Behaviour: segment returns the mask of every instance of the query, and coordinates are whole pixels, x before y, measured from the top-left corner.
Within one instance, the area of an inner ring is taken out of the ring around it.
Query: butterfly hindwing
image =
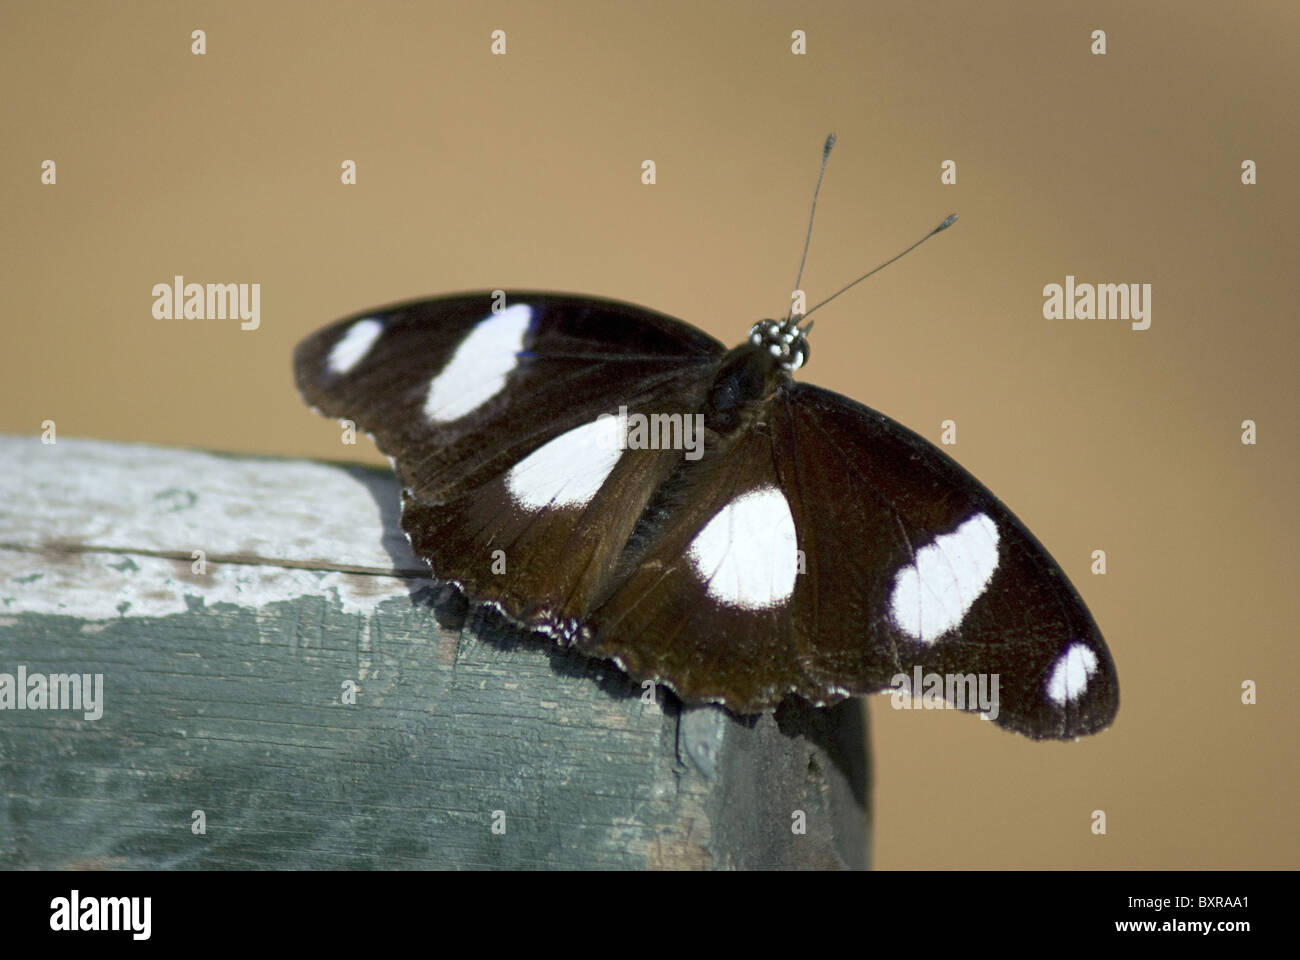
[[[604,411],[558,434],[492,478],[445,502],[433,502],[409,490],[404,494],[402,523],[416,552],[429,560],[438,577],[460,583],[479,601],[497,604],[514,620],[567,641],[575,640],[584,621],[613,586],[622,554],[649,499],[682,459],[680,450],[620,449],[620,419]],[[677,410],[680,417],[698,405],[699,376],[687,374],[644,393],[631,388],[613,399],[633,416],[644,410]]]
[[[791,691],[815,700],[824,699],[802,672],[794,644],[791,598],[798,574],[797,537],[794,518],[779,487],[771,437],[761,423],[733,434],[721,448],[710,450],[700,462],[678,470],[657,493],[624,556],[617,589],[589,619],[591,635],[580,644],[590,653],[614,659],[634,677],[662,680],[687,700],[720,702],[743,714],[777,705]]]

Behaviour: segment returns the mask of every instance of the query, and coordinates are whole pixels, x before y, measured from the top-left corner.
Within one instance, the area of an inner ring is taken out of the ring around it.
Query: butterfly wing
[[[1118,682],[1113,660],[1091,615],[1057,563],[1010,510],[964,469],[924,439],[881,414],[841,396],[804,383],[783,392],[774,405],[777,463],[808,546],[809,572],[796,596],[796,635],[804,668],[817,685],[885,689],[899,673],[913,678],[915,669],[947,678],[983,674],[999,680],[995,723],[1035,738],[1071,738],[1109,726],[1118,708]],[[845,539],[871,548],[828,555],[816,546]],[[840,615],[817,615],[834,608]]]
[[[493,602],[519,622],[565,636],[574,632],[607,578],[651,491],[681,455],[680,451],[618,451],[617,422],[603,416],[627,411],[697,410],[708,372],[725,350],[715,339],[665,315],[618,302],[554,294],[512,293],[507,307],[486,292],[405,303],[344,319],[303,340],[295,354],[295,376],[304,398],[322,413],[354,420],[390,456],[403,486],[402,523],[417,554],[429,561],[437,577],[463,585],[477,602]]]
[[[612,659],[635,678],[662,681],[686,700],[720,702],[741,714],[774,707],[791,691],[818,703],[832,698],[803,672],[795,636],[794,610],[789,599],[795,587],[798,560],[795,521],[780,490],[771,432],[762,421],[732,432],[697,464],[683,464],[664,482],[645,511],[621,559],[613,593],[588,618],[589,630],[578,643],[587,653]],[[837,551],[846,545],[837,539],[826,546]]]
[[[1091,616],[1055,561],[1002,503],[943,452],[893,420],[843,397],[809,385],[789,383],[771,397],[754,423],[723,460],[706,462],[683,499],[697,506],[673,515],[621,589],[593,616],[591,651],[620,660],[636,675],[660,676],[687,699],[716,699],[743,713],[772,706],[791,691],[820,703],[891,688],[902,675],[912,686],[916,670],[960,683],[969,709],[977,709],[977,676],[998,677],[995,723],[1034,738],[1073,738],[1109,725],[1119,705],[1114,663]]]
[[[670,317],[632,305],[587,297],[537,293],[512,293],[506,306],[488,291],[408,302],[346,318],[311,335],[296,347],[294,362],[297,385],[309,404],[324,414],[351,419],[374,437],[378,447],[393,458],[402,484],[419,497],[439,503],[475,485],[504,464],[509,466],[561,432],[606,411],[619,389],[634,384],[642,394],[688,373],[692,366],[714,362],[725,350],[715,339]]]

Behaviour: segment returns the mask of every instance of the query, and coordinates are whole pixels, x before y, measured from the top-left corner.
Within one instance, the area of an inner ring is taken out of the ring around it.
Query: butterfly
[[[356,422],[391,457],[402,488],[401,523],[416,554],[474,603],[590,656],[611,660],[635,680],[665,684],[685,702],[713,702],[742,715],[773,708],[791,693],[823,706],[853,695],[899,689],[900,678],[996,676],[997,709],[980,708],[1000,726],[1036,739],[1070,739],[1107,727],[1119,707],[1116,667],[1092,616],[1058,565],[1006,506],[946,454],[909,429],[858,402],[791,377],[809,358],[808,328],[795,318],[759,321],[733,349],[688,324],[644,307],[581,295],[497,290],[412,301],[349,316],[307,337],[294,352],[298,390],[319,413]]]

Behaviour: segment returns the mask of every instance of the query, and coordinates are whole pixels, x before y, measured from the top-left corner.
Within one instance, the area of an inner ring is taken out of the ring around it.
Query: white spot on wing
[[[610,416],[601,418],[568,431],[553,439],[517,463],[508,473],[506,479],[507,488],[515,502],[526,509],[539,510],[548,506],[563,507],[583,506],[594,497],[616,464],[621,454],[619,443],[622,436],[618,418]]]
[[[516,304],[481,320],[456,349],[448,363],[430,384],[423,412],[432,423],[443,423],[458,420],[479,407],[501,391],[509,374],[517,365],[524,338],[532,318],[532,308],[523,304]]]
[[[914,563],[900,569],[895,578],[891,598],[891,614],[894,624],[906,634],[928,645],[958,625],[988,585],[998,565],[998,533],[994,521],[982,512],[961,523],[953,532],[936,537],[934,541],[916,551]]]
[[[329,371],[335,375],[343,375],[349,373],[368,353],[383,330],[382,322],[372,318],[367,318],[354,322],[342,337],[335,343],[328,356],[326,362]]]
[[[791,511],[784,495],[775,486],[764,486],[736,497],[715,514],[690,543],[687,554],[699,574],[707,583],[707,593],[722,603],[751,610],[769,609],[785,602],[793,593],[797,569],[797,535]]]
[[[1059,706],[1064,706],[1070,701],[1077,700],[1084,692],[1091,677],[1096,671],[1098,662],[1095,652],[1083,643],[1075,642],[1070,644],[1058,658],[1054,664],[1046,685],[1046,696]]]

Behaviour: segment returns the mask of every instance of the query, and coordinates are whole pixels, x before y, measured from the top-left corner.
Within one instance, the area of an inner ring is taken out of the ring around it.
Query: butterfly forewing
[[[474,489],[564,431],[607,412],[620,387],[627,396],[652,395],[661,384],[680,378],[692,367],[703,368],[724,351],[716,339],[664,315],[625,304],[582,297],[521,293],[502,299],[486,292],[404,303],[344,319],[308,337],[295,351],[295,376],[306,401],[326,415],[350,419],[373,436],[379,448],[391,456],[404,487],[429,501],[445,501]]]

